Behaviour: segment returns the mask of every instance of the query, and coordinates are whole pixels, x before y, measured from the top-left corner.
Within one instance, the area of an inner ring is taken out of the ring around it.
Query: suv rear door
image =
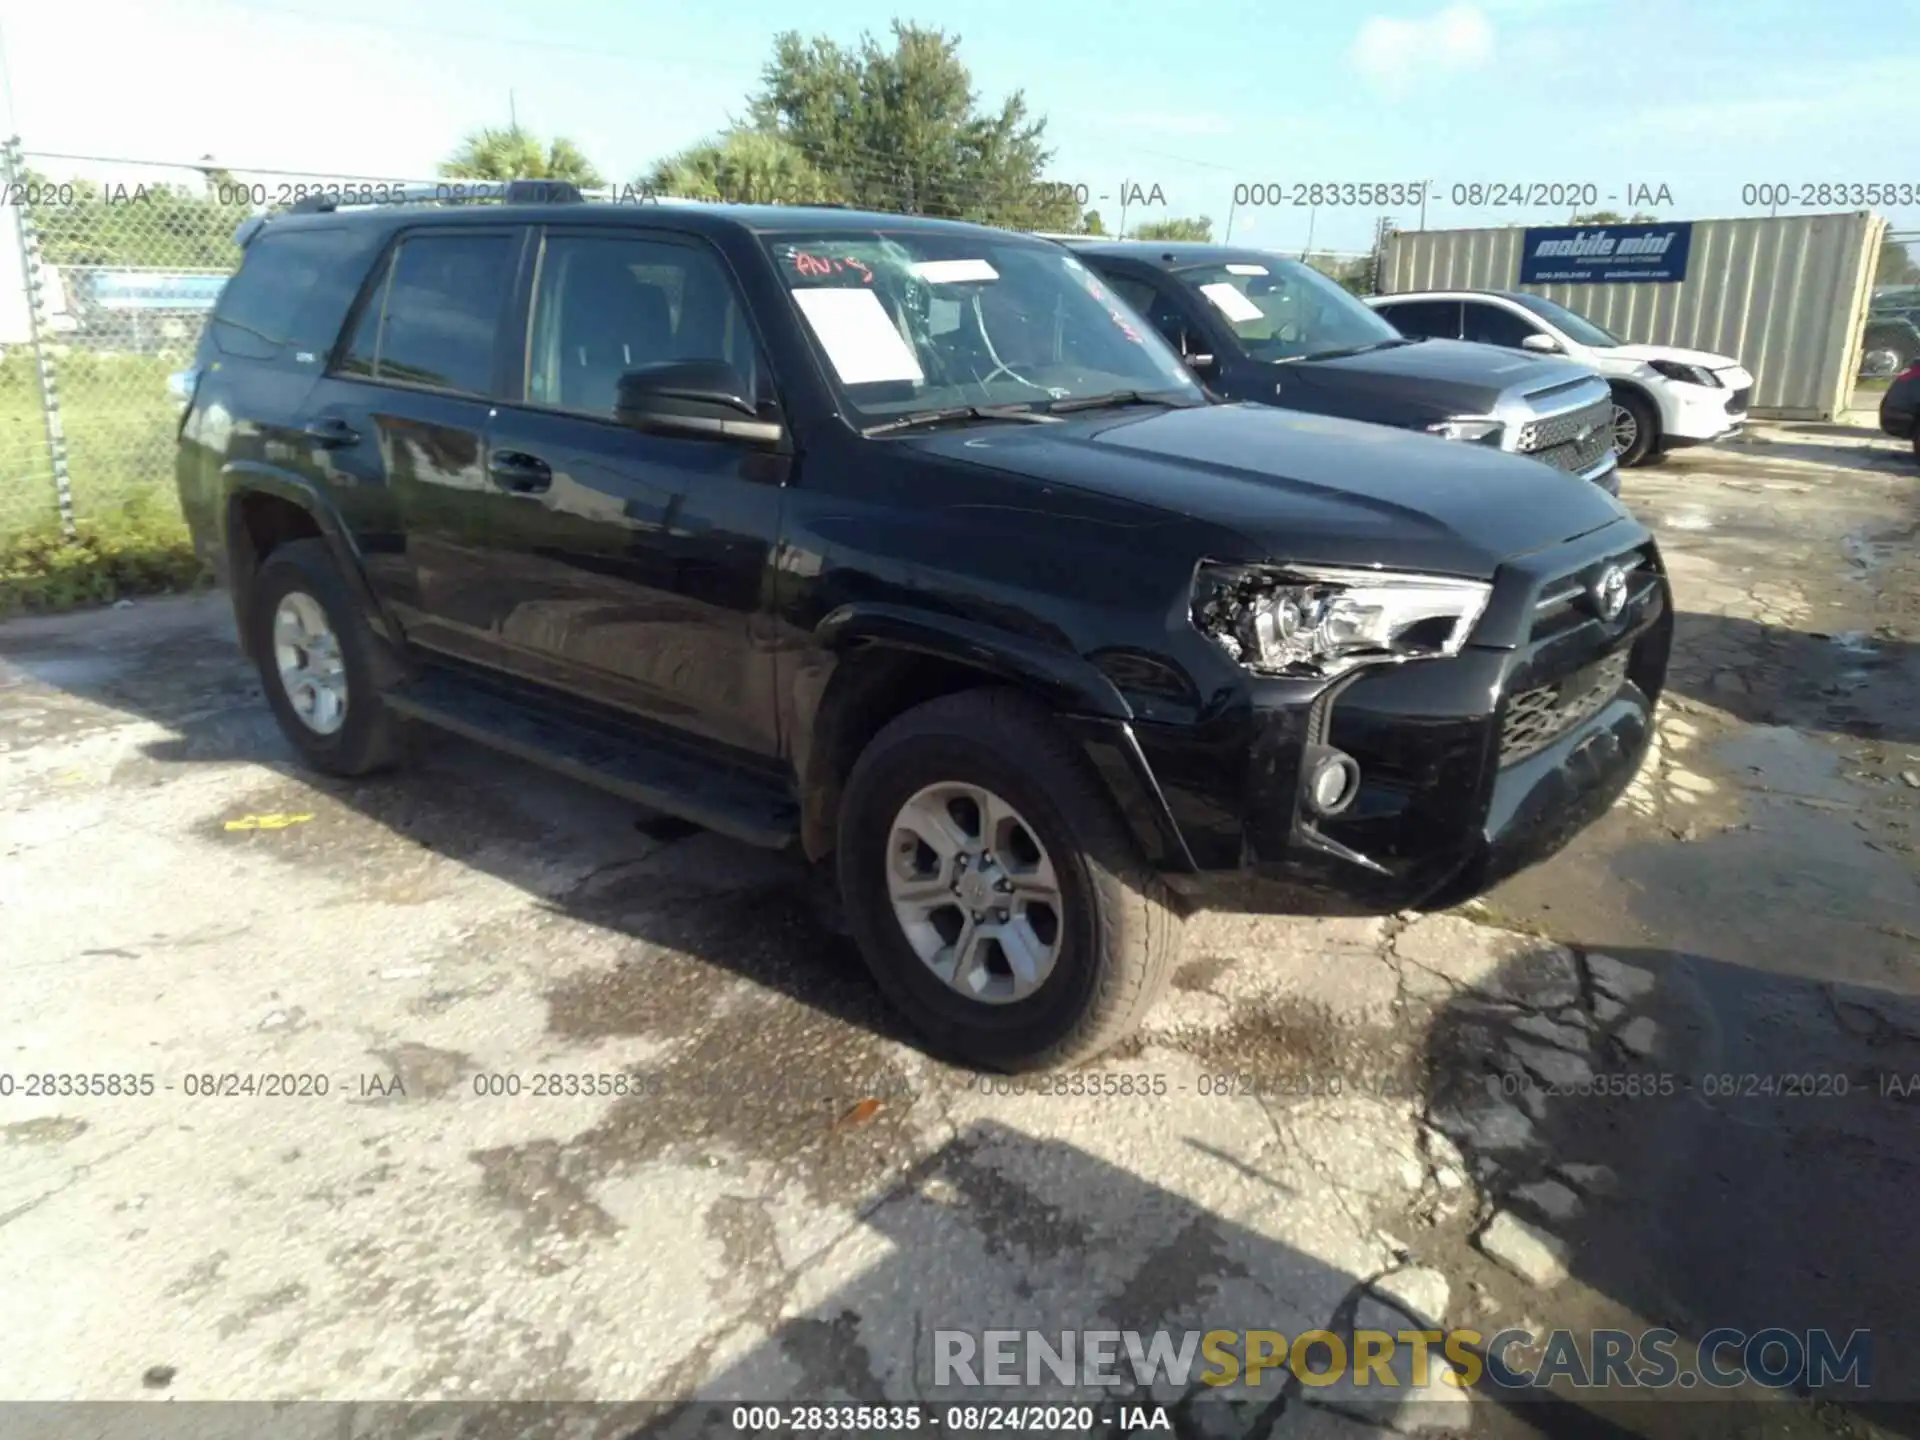
[[[622,372],[672,360],[727,360],[766,420],[782,415],[759,339],[728,263],[704,238],[662,228],[558,225],[545,228],[516,312],[527,328],[513,341],[516,369],[490,432],[498,466],[517,465],[521,480],[498,470],[490,568],[513,588],[496,610],[503,657],[521,672],[723,748],[735,762],[772,758],[778,751],[772,651],[757,633],[781,522],[786,456],[725,438],[643,432],[615,419],[616,385]]]
[[[382,497],[384,505],[362,507],[371,519],[360,535],[368,577],[411,643],[484,663],[499,664],[495,619],[502,585],[511,582],[491,569],[487,426],[505,367],[501,341],[528,231],[523,225],[481,227],[424,226],[400,231],[366,284],[327,374],[309,399],[307,432],[318,463],[341,494],[360,487]]]

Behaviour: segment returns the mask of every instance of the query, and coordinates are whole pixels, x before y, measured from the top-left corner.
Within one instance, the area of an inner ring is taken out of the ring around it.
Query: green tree
[[[749,204],[799,204],[839,202],[845,197],[836,179],[816,168],[796,145],[776,134],[736,128],[713,140],[701,143],[658,162],[635,183],[658,194],[702,200]]]
[[[1137,239],[1167,241],[1189,241],[1210,242],[1213,238],[1210,218],[1203,216],[1198,218],[1178,217],[1146,222],[1135,229],[1133,236]]]
[[[1916,264],[1911,250],[1907,244],[1890,238],[1883,238],[1877,259],[1873,284],[1878,287],[1920,283],[1920,264]]]
[[[1088,210],[1083,217],[1081,228],[1082,233],[1092,236],[1104,236],[1108,233],[1104,225],[1103,219],[1097,210]]]
[[[444,178],[506,180],[520,178],[568,181],[587,188],[603,185],[603,177],[574,142],[560,136],[547,143],[517,124],[502,128],[484,127],[465,136],[453,154],[437,168]]]
[[[1304,262],[1354,294],[1363,296],[1372,294],[1375,262],[1372,253],[1357,256],[1336,254],[1328,252],[1315,252],[1303,256]]]
[[[994,109],[982,109],[954,35],[895,20],[890,47],[868,33],[851,49],[821,36],[808,40],[792,30],[778,36],[759,91],[749,101],[750,128],[779,136],[794,145],[817,170],[832,178],[849,203],[865,208],[970,219],[1015,228],[1068,230],[1081,220],[1069,187],[1047,185],[1039,179],[1052,153],[1044,146],[1045,119],[1030,116],[1022,92],[1015,92]]]

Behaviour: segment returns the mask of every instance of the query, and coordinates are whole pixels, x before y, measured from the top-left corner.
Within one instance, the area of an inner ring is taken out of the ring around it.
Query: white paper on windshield
[[[1263,276],[1269,273],[1268,269],[1262,265],[1246,263],[1228,263],[1225,268],[1229,273],[1238,275]]]
[[[932,284],[999,280],[998,272],[984,259],[963,259],[959,260],[929,261],[921,262],[913,266],[914,274]]]
[[[1199,287],[1201,292],[1229,319],[1238,322],[1257,321],[1264,318],[1263,312],[1230,283],[1218,282]]]
[[[851,385],[893,381],[923,382],[925,376],[913,352],[892,324],[876,294],[866,289],[824,288],[794,290],[795,300],[822,345],[842,382]]]

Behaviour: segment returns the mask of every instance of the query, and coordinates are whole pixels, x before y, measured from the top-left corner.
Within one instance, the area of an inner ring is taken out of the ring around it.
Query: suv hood
[[[1588,372],[1565,359],[1452,340],[1425,340],[1330,360],[1277,361],[1268,367],[1284,393],[1292,386],[1374,396],[1397,403],[1412,401],[1449,414],[1486,414],[1500,397],[1514,391],[1525,393],[1570,383]]]
[[[1679,347],[1649,344],[1627,344],[1596,352],[1602,355],[1643,362],[1659,359],[1697,366],[1713,371],[1739,367],[1739,362],[1733,357]]]
[[[903,443],[948,460],[1111,496],[1217,525],[1246,539],[1252,553],[1231,558],[1396,568],[1490,580],[1501,562],[1593,531],[1626,517],[1624,508],[1597,485],[1533,461],[1481,446],[1374,425],[1246,404],[1112,413],[1046,425],[973,427],[913,437]]]

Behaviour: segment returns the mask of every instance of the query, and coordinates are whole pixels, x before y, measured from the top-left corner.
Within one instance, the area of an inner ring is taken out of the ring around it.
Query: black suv
[[[1142,318],[1060,245],[966,224],[826,209],[582,204],[568,191],[528,204],[517,181],[490,200],[297,210],[243,226],[244,262],[218,302],[184,392],[178,483],[197,542],[230,584],[237,621],[283,731],[312,765],[355,776],[397,759],[403,721],[424,722],[553,766],[722,833],[833,864],[850,927],[881,988],[937,1046],[975,1065],[1015,1070],[1086,1058],[1127,1035],[1168,980],[1187,908],[1212,903],[1365,912],[1451,904],[1551,852],[1610,806],[1642,762],[1670,651],[1671,594],[1651,534],[1600,488],[1491,449],[1211,398]]]
[[[1592,369],[1565,358],[1493,350],[1484,345],[1409,337],[1336,282],[1302,262],[1257,250],[1205,243],[1056,239],[1067,244],[1167,338],[1214,393],[1221,397],[1400,427],[1527,456],[1620,493],[1620,473],[1611,445],[1612,393]]]

